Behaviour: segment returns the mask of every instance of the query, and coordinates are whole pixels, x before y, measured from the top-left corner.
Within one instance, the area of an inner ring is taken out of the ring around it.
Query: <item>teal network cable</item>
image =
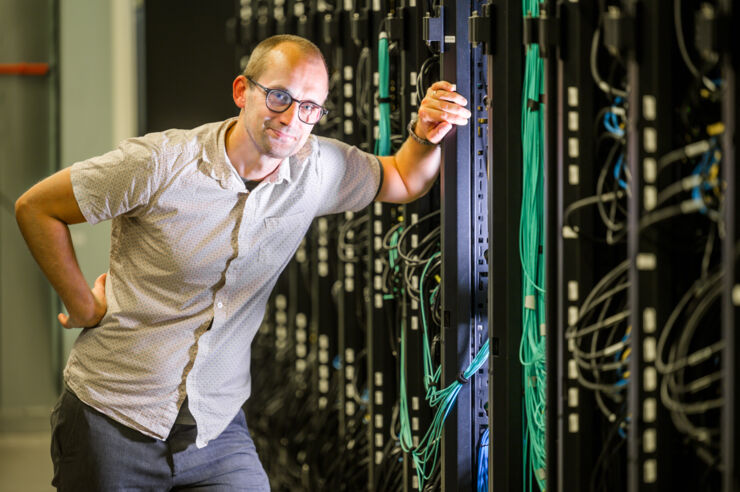
[[[441,367],[434,368],[431,351],[426,311],[424,280],[430,268],[441,254],[437,252],[427,261],[420,277],[419,291],[421,300],[420,306],[422,322],[422,343],[425,398],[431,408],[436,408],[432,423],[418,443],[414,446],[408,408],[408,396],[406,386],[406,325],[402,320],[401,329],[399,384],[400,410],[399,414],[400,424],[399,441],[404,452],[411,456],[417,474],[419,490],[423,490],[424,484],[431,476],[437,464],[444,422],[453,407],[465,381],[469,380],[487,362],[490,342],[487,340],[468,366],[462,373],[460,378],[443,389],[437,389],[441,373]],[[439,293],[440,286],[436,285],[429,294],[429,304],[433,303],[435,298]]]
[[[390,107],[389,84],[390,73],[389,60],[389,47],[387,33],[381,32],[379,36],[378,47],[378,59],[379,91],[378,103],[379,111],[379,129],[378,136],[375,143],[375,154],[385,156],[391,154],[391,124]]]
[[[526,50],[522,114],[523,167],[522,172],[522,201],[520,222],[519,245],[522,270],[522,332],[519,357],[523,366],[524,408],[523,441],[524,491],[533,491],[533,475],[539,490],[545,490],[546,462],[545,438],[546,420],[545,325],[544,287],[545,283],[544,226],[543,138],[544,134],[544,105],[542,101],[544,69],[544,64],[539,52],[539,46],[532,44]],[[524,15],[539,16],[539,3],[534,0],[523,0]]]

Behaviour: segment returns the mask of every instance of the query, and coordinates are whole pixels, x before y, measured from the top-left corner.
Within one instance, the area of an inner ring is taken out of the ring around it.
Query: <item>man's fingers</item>
[[[64,314],[65,313],[59,313],[58,316],[58,320],[63,327],[66,328],[70,328],[69,323],[69,316]]]
[[[446,100],[463,106],[467,105],[468,102],[466,98],[460,94],[456,92],[456,87],[455,85],[445,81],[438,81],[431,85],[426,94],[430,99]]]
[[[446,122],[442,122],[435,127],[428,131],[427,136],[428,140],[433,143],[437,143],[453,128],[452,124]]]
[[[101,288],[104,290],[107,273],[103,273],[98,277],[94,283],[94,288]]]
[[[419,120],[427,121],[432,124],[440,122],[446,122],[458,125],[467,125],[470,115],[468,111],[463,108],[449,110],[445,110],[427,107],[424,111],[420,110],[419,115]]]

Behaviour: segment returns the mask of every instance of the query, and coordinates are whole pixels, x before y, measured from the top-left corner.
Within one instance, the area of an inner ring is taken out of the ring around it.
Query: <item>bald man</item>
[[[329,85],[326,63],[317,46],[298,36],[282,35],[266,39],[254,49],[244,73],[233,80],[233,99],[240,111],[238,117],[188,130],[171,130],[125,141],[109,153],[74,164],[33,186],[16,202],[16,217],[29,249],[68,309],[58,319],[65,328],[82,327],[64,371],[65,389],[52,413],[53,485],[64,491],[163,490],[269,490],[269,483],[248,432],[242,408],[251,391],[250,346],[261,322],[271,290],[316,216],[365,209],[373,200],[403,204],[426,194],[436,178],[440,164],[439,142],[456,125],[466,125],[470,115],[465,100],[448,81],[433,83],[420,105],[408,139],[394,156],[376,157],[339,141],[310,134],[323,115]],[[67,224],[94,223],[112,219],[110,267],[89,289],[77,263]]]

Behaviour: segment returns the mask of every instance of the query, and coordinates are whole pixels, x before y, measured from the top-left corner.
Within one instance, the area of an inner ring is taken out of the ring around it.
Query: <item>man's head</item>
[[[306,119],[306,109],[310,109],[311,103],[322,106],[328,94],[328,73],[326,63],[319,49],[311,42],[301,37],[290,35],[279,35],[264,40],[255,48],[242,75],[237,77],[233,85],[233,96],[236,104],[242,111],[239,118],[255,151],[262,156],[279,159],[295,154],[304,144],[313,128],[312,124],[305,123],[301,118]],[[277,107],[273,103],[276,96],[290,105]],[[269,108],[267,98],[271,90],[281,90],[280,94],[272,92]],[[298,101],[307,103],[300,110]]]
[[[285,43],[289,43],[293,45],[308,58],[310,57],[315,58],[321,61],[327,74],[327,86],[328,84],[328,67],[321,51],[316,45],[307,39],[299,36],[288,34],[270,36],[259,43],[252,51],[242,75],[253,80],[258,80],[268,66],[270,61],[270,53],[280,45]]]

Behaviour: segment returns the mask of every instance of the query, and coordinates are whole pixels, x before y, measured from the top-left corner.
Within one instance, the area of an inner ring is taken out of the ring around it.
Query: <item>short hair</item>
[[[269,54],[280,45],[286,43],[290,43],[296,45],[302,52],[308,56],[320,59],[325,67],[328,79],[329,73],[328,65],[321,51],[314,43],[307,39],[296,35],[288,34],[281,34],[268,37],[262,41],[253,49],[243,73],[245,77],[256,80],[263,74],[267,67],[269,60]]]

